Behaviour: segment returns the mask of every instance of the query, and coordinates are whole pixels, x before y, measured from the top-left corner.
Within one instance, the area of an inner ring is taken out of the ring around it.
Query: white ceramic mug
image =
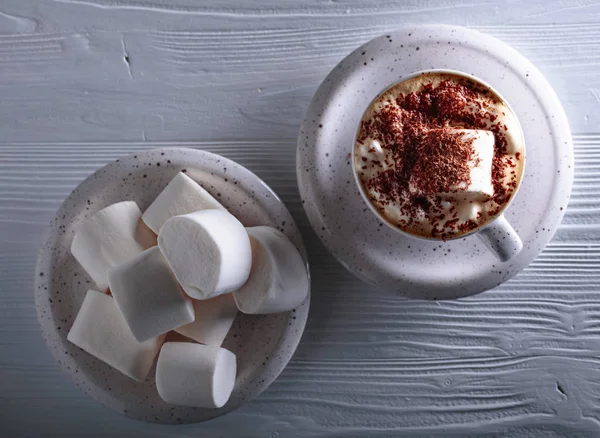
[[[522,139],[523,151],[523,160],[521,173],[516,187],[511,198],[502,208],[492,220],[469,232],[456,237],[450,237],[445,240],[456,240],[464,238],[475,233],[481,239],[488,249],[496,255],[500,261],[505,262],[517,255],[523,247],[522,240],[507,220],[504,213],[514,199],[521,184],[525,169],[525,144],[522,129],[519,123],[519,128]],[[404,77],[385,88],[370,102],[365,111],[365,113],[381,95],[391,88],[400,83],[422,74],[427,73],[451,74],[464,77],[487,88],[501,100],[514,115],[515,113],[500,93],[488,84],[473,76],[460,71],[440,69],[431,69],[417,72]],[[353,167],[354,179],[364,200],[375,215],[388,226],[401,234],[415,239],[428,240],[442,240],[420,236],[406,232],[387,221],[371,202],[360,181],[356,172]],[[352,165],[354,168],[355,156],[355,147],[352,143]],[[355,141],[360,127],[360,123],[353,137]]]

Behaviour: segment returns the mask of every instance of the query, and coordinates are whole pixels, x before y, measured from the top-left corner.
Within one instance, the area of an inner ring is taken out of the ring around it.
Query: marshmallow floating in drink
[[[200,299],[211,298],[240,288],[248,279],[252,262],[252,254],[249,237],[243,225],[232,215],[224,210],[215,209],[200,211],[170,218],[164,223],[159,232],[158,243],[160,250],[186,293],[193,298]]]
[[[68,334],[67,339],[77,346],[126,375],[138,381],[144,381],[164,340],[164,335],[141,342],[136,340],[112,297],[101,292],[89,290],[78,313],[74,323]]]
[[[74,237],[71,247],[71,253],[91,277],[101,291],[108,289],[107,273],[109,269],[122,263],[144,250],[145,246],[135,238],[140,234],[139,223],[141,212],[136,203],[132,201],[124,201],[112,205],[101,210],[83,222]],[[152,245],[151,241],[145,245]]]
[[[223,209],[225,208],[202,187],[188,176],[181,172],[179,172],[145,211],[142,218],[146,225],[157,234],[165,221],[174,216],[186,214],[205,209]]]
[[[470,170],[470,184],[459,183],[451,187],[451,192],[464,192],[493,196],[492,174],[492,162],[494,154],[494,136],[492,132],[483,130],[472,130],[464,129],[450,131],[451,133],[462,137],[463,141],[470,143],[472,151],[468,163]]]
[[[236,372],[237,368],[235,355],[229,351],[218,346],[197,344],[181,342],[167,342],[162,348],[158,358],[156,374],[156,384],[159,395],[165,402],[180,405],[207,408],[220,408],[227,402],[235,384]]]
[[[233,293],[237,305],[240,311],[250,314],[262,314],[288,311],[300,305],[307,297],[309,285],[307,271],[303,260],[294,244],[282,233],[274,228],[263,226],[247,228],[251,240],[253,261],[249,279],[242,287]]]
[[[193,304],[195,313],[195,320],[188,324],[178,328],[175,331],[193,340],[204,344],[220,346],[223,342],[234,321],[238,311],[235,301],[232,294],[224,294],[213,298],[205,300],[193,300]]]
[[[110,290],[129,327],[137,340],[142,342],[194,321],[194,309],[190,298],[186,296],[174,277],[158,247],[152,247],[139,254],[122,264],[110,270],[108,275]]]
[[[443,197],[465,195],[472,197],[492,196],[494,191],[492,183],[492,164],[495,140],[492,132],[484,130],[464,129],[432,129],[423,134],[423,141],[422,150],[417,158],[410,183],[410,192],[431,195],[439,195]],[[431,178],[431,175],[439,175],[439,178]]]

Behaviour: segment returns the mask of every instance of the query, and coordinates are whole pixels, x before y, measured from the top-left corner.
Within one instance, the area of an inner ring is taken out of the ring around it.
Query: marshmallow
[[[110,290],[131,331],[137,340],[142,342],[194,321],[194,309],[191,300],[184,294],[163,257],[158,247],[152,247],[139,254],[122,264],[110,270],[108,274]]]
[[[159,395],[165,402],[178,405],[206,408],[220,408],[227,402],[234,387],[237,369],[236,362],[236,356],[231,352],[218,346],[213,346],[190,343],[174,342],[169,342],[164,344],[159,355],[156,373],[156,384]]]
[[[471,198],[489,196],[493,196],[492,173],[492,162],[494,154],[494,134],[484,130],[458,129],[432,129],[423,134],[423,138],[432,143],[426,147],[418,160],[420,171],[414,174],[411,178],[409,189],[414,195],[418,193],[439,196],[443,198],[452,197],[459,195],[467,195]],[[453,143],[446,144],[449,140],[463,142],[470,150],[468,162],[459,164],[467,164],[469,171],[469,183],[467,184],[461,170],[463,166],[458,166],[455,160],[466,159],[461,151],[457,157],[452,156]],[[428,186],[429,177],[419,178],[419,173],[432,174],[441,172],[444,179],[448,180],[448,186],[444,188],[442,192],[431,192]],[[438,149],[442,144],[450,150],[439,156]]]
[[[232,294],[240,311],[250,314],[261,314],[288,311],[300,305],[308,295],[309,281],[304,261],[294,244],[281,232],[270,227],[260,226],[247,229],[251,242],[253,258],[251,273],[247,282],[239,289]]]
[[[112,205],[101,210],[84,222],[77,231],[71,244],[71,253],[91,277],[101,291],[105,291],[108,287],[107,270],[131,258],[145,249],[144,245],[136,240],[136,235],[139,235],[138,228],[138,223],[142,213],[134,201],[124,201]]]
[[[204,344],[220,346],[223,342],[234,321],[238,311],[235,301],[231,294],[225,294],[206,300],[193,300],[195,315],[195,320],[187,325],[177,328],[175,331],[191,339]]]
[[[141,382],[144,381],[164,340],[164,335],[140,343],[135,339],[112,297],[101,292],[89,290],[86,295],[78,314],[68,334],[67,338],[70,342],[131,378]]]
[[[461,136],[464,141],[471,141],[470,145],[472,150],[471,159],[467,162],[470,169],[470,183],[468,186],[463,182],[449,186],[449,192],[440,194],[441,196],[449,195],[464,194],[493,196],[493,189],[491,173],[495,139],[492,132],[483,130],[459,129],[450,129],[445,132],[452,135]]]
[[[135,234],[135,240],[139,243],[145,248],[149,248],[157,245],[157,235],[143,222],[141,218],[139,218]]]
[[[494,192],[491,175],[492,169],[492,162],[494,154],[494,146],[495,140],[492,132],[483,130],[472,130],[464,129],[452,131],[462,135],[463,139],[468,140],[473,139],[471,145],[473,152],[471,159],[469,161],[471,182],[466,188],[460,184],[451,188],[451,192],[462,192],[492,196]]]
[[[225,210],[214,209],[200,211],[171,218],[165,222],[160,231],[158,239],[159,248],[186,293],[193,298],[206,299],[238,289],[248,278],[252,261],[252,253],[248,235],[243,225],[232,215]]]
[[[174,216],[186,214],[205,209],[223,209],[225,208],[202,187],[188,176],[180,171],[165,188],[143,214],[142,219],[151,230],[158,234],[161,227],[166,220]]]

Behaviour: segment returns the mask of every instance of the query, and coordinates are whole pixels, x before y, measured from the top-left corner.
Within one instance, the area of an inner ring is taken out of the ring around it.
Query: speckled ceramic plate
[[[69,249],[74,233],[84,219],[110,204],[125,200],[135,200],[143,212],[178,171],[186,169],[188,176],[200,183],[246,226],[269,225],[282,230],[300,249],[306,262],[306,256],[300,233],[286,207],[266,184],[250,171],[226,158],[199,150],[180,148],[163,148],[138,153],[113,162],[93,174],[77,187],[64,202],[51,222],[45,241],[40,249],[37,266],[35,292],[37,312],[44,339],[58,362],[79,388],[112,409],[138,420],[162,423],[187,423],[203,421],[226,413],[257,396],[273,382],[287,364],[298,344],[306,322],[310,298],[291,312],[268,315],[238,315],[223,345],[237,355],[238,373],[234,390],[228,403],[222,409],[203,409],[170,405],[161,400],[156,390],[154,368],[143,384],[130,379],[67,341],[67,334],[81,305],[87,289],[95,285],[71,255]]]
[[[338,64],[321,85],[313,98],[300,131],[297,155],[298,182],[305,209],[313,227],[323,242],[344,266],[367,282],[409,297],[435,299],[454,298],[482,292],[503,283],[529,264],[551,239],[561,221],[569,199],[573,178],[573,147],[568,121],[555,93],[540,72],[518,52],[495,38],[467,28],[448,26],[420,26],[404,28],[379,37],[363,45]],[[350,158],[357,126],[366,108],[378,93],[412,73],[432,69],[459,70],[481,79],[499,91],[513,108],[523,128],[526,142],[527,164],[522,184],[516,197],[504,214],[525,244],[519,255],[501,264],[476,235],[444,243],[416,239],[401,234],[384,225],[370,210],[360,194],[354,176]]]

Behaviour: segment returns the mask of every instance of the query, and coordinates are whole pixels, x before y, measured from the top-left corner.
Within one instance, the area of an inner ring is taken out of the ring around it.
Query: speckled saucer
[[[568,121],[555,93],[540,72],[518,52],[495,38],[467,28],[448,26],[409,27],[383,35],[363,45],[338,64],[319,87],[309,107],[299,135],[297,155],[297,173],[300,193],[311,224],[324,243],[343,265],[365,281],[408,297],[432,299],[447,299],[470,295],[490,289],[506,281],[529,264],[551,239],[561,221],[569,199],[573,180],[573,147]],[[519,192],[505,214],[525,245],[519,256],[501,264],[476,235],[448,242],[418,240],[401,234],[384,225],[371,211],[361,196],[353,175],[351,156],[356,129],[365,110],[378,93],[412,73],[432,69],[445,69],[465,72],[485,81],[501,93],[513,108],[523,128],[526,142],[527,165]]]
[[[77,387],[112,409],[138,420],[173,424],[199,422],[227,413],[257,396],[270,385],[288,363],[300,340],[307,319],[310,297],[291,312],[267,315],[247,315],[239,313],[223,345],[237,356],[238,373],[234,390],[228,403],[222,409],[203,409],[170,405],[161,400],[156,390],[154,367],[143,384],[132,380],[67,341],[67,335],[88,289],[95,285],[69,252],[74,233],[83,220],[108,205],[125,200],[135,200],[143,212],[178,171],[185,169],[188,176],[200,183],[246,226],[267,225],[281,229],[296,245],[307,260],[300,233],[286,207],[266,184],[250,171],[230,160],[214,154],[198,150],[182,148],[165,148],[141,152],[112,162],[89,177],[68,196],[52,221],[38,256],[35,290],[36,307],[44,339],[58,362],[73,379]]]

